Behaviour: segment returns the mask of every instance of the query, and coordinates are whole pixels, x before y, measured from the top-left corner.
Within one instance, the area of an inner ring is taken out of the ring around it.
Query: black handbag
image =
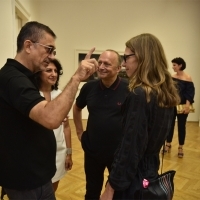
[[[172,200],[174,192],[174,183],[173,181],[176,171],[172,170],[162,173],[163,162],[164,152],[164,146],[163,144],[162,159],[161,174],[154,180],[149,181],[144,178],[143,179],[141,193],[141,199],[156,200]]]
[[[165,172],[158,176],[158,178],[154,180],[149,182],[148,185],[149,186],[143,186],[146,184],[143,184],[142,195],[142,199],[155,200],[157,199],[162,200],[170,200],[173,198],[174,190],[174,186],[173,179],[176,172],[177,171],[172,170]]]

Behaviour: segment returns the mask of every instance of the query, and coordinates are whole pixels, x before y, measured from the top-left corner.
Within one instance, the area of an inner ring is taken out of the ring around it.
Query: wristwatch
[[[72,148],[67,148],[66,153],[67,155],[71,155],[72,153]]]

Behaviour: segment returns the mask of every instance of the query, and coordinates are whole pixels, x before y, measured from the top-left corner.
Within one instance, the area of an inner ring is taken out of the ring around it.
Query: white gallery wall
[[[14,23],[13,14],[12,5],[11,0],[0,0],[0,28],[1,26],[0,33],[0,68],[5,62],[7,57],[13,57],[14,54],[13,49],[14,41],[13,28],[14,26],[13,21]]]
[[[15,56],[16,52],[16,35],[15,12],[15,7],[17,6],[29,19],[30,20],[39,20],[39,10],[37,5],[38,1],[28,0],[0,0],[0,51],[0,69],[5,63],[7,58],[12,58]]]
[[[195,99],[195,104],[196,112],[188,116],[188,121],[199,121],[200,113],[200,70],[199,66],[200,40],[200,25],[199,21],[200,17],[200,0],[19,0],[30,11],[31,20],[37,20],[51,27],[57,35],[56,48],[57,46],[57,57],[61,62],[65,71],[61,78],[60,87],[62,89],[78,66],[75,54],[76,49],[88,50],[94,46],[99,51],[111,48],[123,52],[125,46],[125,42],[132,37],[138,34],[147,32],[153,34],[159,38],[165,50],[169,66],[169,70],[173,73],[171,66],[171,60],[176,57],[181,57],[185,59],[187,66],[185,71],[191,75],[195,85],[196,90]],[[0,0],[0,16],[4,18],[0,20],[0,24],[4,29],[0,31],[0,42],[1,48],[0,61],[1,67],[7,57],[12,57],[12,39],[12,20],[10,4],[13,0]],[[84,109],[83,118],[87,118],[87,113]],[[70,119],[73,114],[70,111]],[[5,9],[2,8],[2,1]],[[6,23],[2,20],[6,18]]]

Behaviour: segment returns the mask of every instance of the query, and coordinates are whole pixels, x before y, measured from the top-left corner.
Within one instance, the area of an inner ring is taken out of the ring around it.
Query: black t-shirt
[[[87,107],[89,113],[86,131],[83,133],[81,141],[84,151],[94,156],[100,156],[102,157],[113,156],[116,149],[122,136],[121,121],[122,116],[121,113],[121,106],[125,100],[128,93],[128,82],[125,80],[118,77],[114,83],[108,88],[104,86],[101,80],[96,80],[87,82],[81,89],[80,93],[76,100],[76,105],[81,108]]]
[[[15,60],[11,59],[8,59],[6,65],[0,69],[0,185],[12,189],[31,189],[36,188],[50,181],[56,170],[55,162],[56,148],[56,143],[53,131],[46,128],[29,118],[29,112],[35,105],[44,100],[44,98],[40,96],[38,89],[34,82],[34,74],[21,64]]]

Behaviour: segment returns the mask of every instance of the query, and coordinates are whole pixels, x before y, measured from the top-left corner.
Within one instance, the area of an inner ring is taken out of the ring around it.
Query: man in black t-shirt
[[[100,56],[98,60],[98,68],[97,72],[99,79],[87,82],[81,89],[80,93],[73,108],[74,120],[78,137],[81,142],[84,153],[85,165],[84,163],[86,178],[86,189],[85,200],[99,200],[103,184],[104,171],[106,167],[110,171],[114,153],[122,137],[121,122],[121,107],[128,93],[128,81],[124,79],[119,78],[118,74],[121,69],[121,57],[115,50],[105,50]],[[81,117],[82,110],[86,105],[89,113],[87,127],[84,132]]]
[[[0,70],[0,184],[4,189],[10,199],[29,199],[33,200],[40,199],[55,199],[55,195],[52,187],[51,180],[56,170],[55,161],[56,146],[55,137],[52,130],[59,126],[67,115],[71,107],[80,82],[88,78],[91,74],[95,72],[97,67],[97,61],[94,59],[89,59],[94,50],[94,48],[86,55],[86,59],[81,62],[79,67],[66,86],[61,94],[51,102],[47,102],[44,98],[40,96],[39,91],[35,82],[34,74],[39,71],[45,69],[48,65],[51,59],[54,59],[55,53],[55,42],[56,36],[52,30],[46,25],[36,22],[28,22],[22,28],[17,39],[17,56],[13,59],[8,59],[6,63]]]

